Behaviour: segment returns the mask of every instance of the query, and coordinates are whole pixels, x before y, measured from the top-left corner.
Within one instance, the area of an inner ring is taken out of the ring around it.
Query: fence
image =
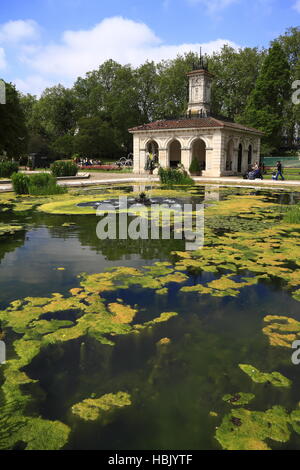
[[[299,168],[300,170],[300,157],[283,157],[279,156],[277,157],[263,157],[261,158],[262,164],[263,162],[266,167],[276,167],[277,161],[279,161],[280,160],[284,168]]]

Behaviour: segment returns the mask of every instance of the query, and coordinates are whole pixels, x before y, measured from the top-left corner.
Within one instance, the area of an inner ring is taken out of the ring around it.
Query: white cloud
[[[295,4],[294,3],[293,7],[298,13],[300,13],[300,0],[297,0]]]
[[[88,71],[96,68],[106,60],[112,59],[122,64],[130,63],[135,67],[149,60],[159,61],[163,59],[175,58],[177,54],[192,51],[198,52],[201,45],[203,52],[209,53],[220,50],[225,43],[237,47],[236,43],[223,39],[219,39],[206,43],[189,43],[177,45],[164,44],[146,24],[119,17],[112,17],[102,21],[89,30],[69,31],[64,32],[60,43],[54,43],[44,46],[23,48],[22,60],[29,66],[36,70],[38,75],[48,81],[59,80],[63,83],[71,82]]]
[[[228,7],[235,3],[239,2],[239,0],[186,0],[191,4],[198,4],[202,5],[206,9],[209,14],[215,14]]]
[[[6,67],[6,63],[5,52],[3,48],[0,48],[0,70],[5,69]]]
[[[31,20],[18,20],[14,21],[10,21],[0,25],[0,43],[16,43],[27,40],[33,40],[38,38],[39,33],[39,29],[38,25],[35,21]]]
[[[14,84],[16,85],[17,90],[26,94],[27,93],[31,93],[29,94],[40,96],[43,91],[48,87],[54,86],[57,82],[53,80],[48,80],[45,78],[41,76],[37,75],[31,75],[23,79],[19,78],[18,78],[14,80]]]

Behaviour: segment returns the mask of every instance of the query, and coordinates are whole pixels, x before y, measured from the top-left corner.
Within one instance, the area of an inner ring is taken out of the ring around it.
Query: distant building
[[[193,158],[199,159],[203,177],[213,177],[239,175],[247,171],[249,165],[259,160],[260,154],[260,143],[262,134],[259,130],[251,128],[212,116],[210,112],[211,92],[211,85],[213,78],[201,56],[200,61],[188,75],[189,79],[189,101],[186,117],[174,120],[161,120],[142,125],[129,129],[133,136],[134,173],[144,173],[148,153],[152,153],[158,156],[159,164],[163,167],[175,167],[182,163],[187,171]]]

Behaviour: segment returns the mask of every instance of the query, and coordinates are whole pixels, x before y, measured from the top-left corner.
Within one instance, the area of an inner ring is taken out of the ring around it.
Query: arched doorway
[[[238,154],[238,159],[237,172],[240,173],[241,173],[242,169],[242,162],[243,152],[243,148],[242,144],[239,145]]]
[[[199,162],[200,166],[200,170],[203,171],[206,169],[206,145],[204,141],[202,139],[198,138],[192,144],[192,160],[196,158]]]
[[[232,166],[234,150],[234,144],[233,140],[230,140],[228,143],[227,147],[226,158],[226,167],[225,165],[226,171],[230,171],[232,170]]]
[[[250,144],[248,148],[248,166],[251,166],[252,162],[252,145]]]
[[[168,149],[169,157],[169,163],[171,168],[176,168],[181,162],[181,145],[179,141],[177,140],[173,140],[169,145]]]
[[[151,140],[147,143],[146,148],[146,154],[150,154],[151,153],[154,157],[154,159],[155,163],[159,163],[159,148],[158,144],[155,140]]]

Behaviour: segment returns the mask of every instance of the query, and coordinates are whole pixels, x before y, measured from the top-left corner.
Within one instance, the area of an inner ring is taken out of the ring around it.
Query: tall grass
[[[16,194],[28,194],[37,196],[44,195],[49,195],[62,194],[66,192],[66,189],[61,187],[57,185],[56,178],[51,175],[47,173],[42,173],[31,175],[25,175],[20,173],[16,173],[12,175],[12,180],[13,188]]]
[[[161,168],[160,167],[158,175],[159,174],[161,184],[166,185],[190,185],[194,184],[194,183],[193,179],[189,177],[185,171],[175,169],[167,168]]]
[[[289,224],[300,224],[300,204],[289,207],[283,218],[284,222],[288,223]]]
[[[55,161],[51,166],[51,171],[54,177],[59,177],[76,176],[78,171],[78,167],[77,166],[73,161],[69,160],[61,160],[59,161]]]

